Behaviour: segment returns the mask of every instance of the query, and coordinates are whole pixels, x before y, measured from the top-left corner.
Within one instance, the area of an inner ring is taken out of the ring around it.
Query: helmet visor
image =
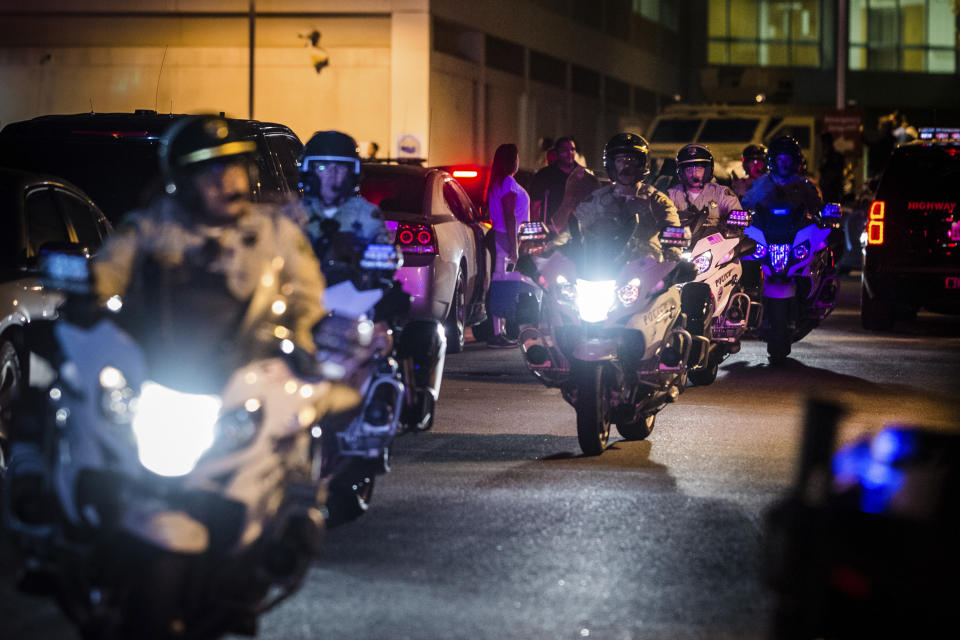
[[[311,174],[324,171],[331,166],[336,164],[345,165],[352,169],[355,175],[359,174],[360,166],[360,160],[347,156],[338,156],[324,155],[322,156],[307,156],[302,159],[301,163],[300,172]]]

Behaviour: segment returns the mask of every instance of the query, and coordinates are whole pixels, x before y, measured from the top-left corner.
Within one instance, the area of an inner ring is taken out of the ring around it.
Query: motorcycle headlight
[[[809,256],[810,252],[810,245],[809,241],[804,241],[803,243],[797,246],[793,250],[793,256],[795,260],[800,261],[804,260]]]
[[[709,269],[712,262],[712,252],[708,250],[695,257],[692,261],[697,269],[697,273],[701,274],[705,272]]]
[[[182,476],[192,471],[199,459],[213,444],[217,429],[218,416],[221,406],[221,400],[218,396],[183,393],[149,381],[143,383],[139,399],[132,422],[132,428],[137,445],[140,462],[149,470],[162,476]]]
[[[612,280],[604,281],[587,281],[578,279],[576,286],[576,304],[579,316],[584,322],[601,322],[606,319],[616,299],[616,282]]]
[[[617,296],[623,306],[628,306],[635,303],[639,298],[639,294],[641,282],[639,278],[635,278],[617,290]]]

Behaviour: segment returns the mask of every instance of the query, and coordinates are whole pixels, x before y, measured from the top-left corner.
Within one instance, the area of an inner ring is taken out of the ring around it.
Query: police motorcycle
[[[394,437],[399,434],[429,430],[433,423],[445,359],[446,337],[441,325],[434,321],[419,320],[407,321],[409,297],[393,278],[403,259],[394,245],[366,244],[351,233],[340,232],[337,220],[324,220],[322,234],[314,246],[328,285],[324,299],[329,315],[324,322],[324,335],[315,336],[318,360],[329,366],[345,358],[354,362],[355,343],[360,336],[351,336],[351,327],[356,325],[373,348],[347,383],[359,390],[363,399],[359,410],[345,427],[324,428],[322,477],[331,478],[328,500],[328,527],[350,520],[366,511],[372,496],[376,476],[389,471],[389,450]],[[342,331],[328,329],[343,326]]]
[[[320,412],[345,410],[356,403],[356,394],[331,383],[323,366],[292,342],[285,299],[266,299],[265,314],[246,306],[240,331],[233,320],[215,328],[223,340],[211,340],[209,317],[199,322],[193,312],[177,313],[182,344],[151,344],[151,334],[132,331],[142,319],[115,296],[102,308],[91,292],[89,268],[82,257],[53,253],[44,266],[46,283],[68,292],[58,322],[45,324],[45,340],[32,339],[30,382],[15,416],[13,449],[8,471],[3,478],[2,518],[25,564],[19,587],[28,593],[53,596],[84,638],[210,638],[229,632],[254,635],[259,616],[296,591],[321,543],[325,517],[326,488],[319,475]],[[332,368],[333,377],[348,377],[352,373],[343,365]]]
[[[750,212],[733,209],[716,225],[707,225],[705,216],[700,216],[690,228],[691,244],[683,253],[683,259],[692,262],[697,272],[693,282],[684,285],[685,289],[693,288],[697,284],[709,286],[709,305],[700,312],[689,311],[687,329],[695,336],[704,336],[707,341],[698,343],[706,346],[706,350],[692,365],[689,372],[689,380],[696,385],[709,385],[717,378],[719,365],[727,356],[739,352],[741,339],[750,327],[757,327],[762,317],[762,304],[748,296],[743,281],[742,257],[753,254],[757,246],[755,241],[745,235],[743,229],[751,223]]]
[[[836,299],[838,283],[833,238],[842,213],[838,204],[828,202],[820,212],[809,212],[800,205],[784,202],[756,207],[750,226],[744,232],[758,244],[754,253],[742,259],[758,261],[762,268],[763,321],[759,333],[766,342],[771,363],[782,363],[790,353],[791,343],[800,340],[832,312]]]
[[[529,370],[547,387],[560,387],[563,398],[576,410],[578,440],[584,455],[601,455],[608,442],[611,422],[626,440],[643,440],[652,432],[658,412],[677,399],[686,385],[688,363],[695,340],[685,327],[686,317],[679,284],[693,279],[692,266],[686,262],[659,262],[649,256],[632,260],[630,240],[639,222],[636,215],[625,224],[601,223],[592,227],[590,237],[583,237],[575,228],[572,241],[522,256],[517,267],[543,290],[539,322],[522,330],[518,339]],[[681,227],[667,227],[660,236],[664,245],[684,246],[690,235]]]

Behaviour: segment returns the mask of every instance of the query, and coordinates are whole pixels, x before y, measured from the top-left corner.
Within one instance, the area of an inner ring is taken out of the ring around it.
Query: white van
[[[651,122],[646,134],[650,147],[653,174],[665,177],[673,174],[676,154],[683,145],[696,142],[709,148],[715,159],[715,175],[718,181],[727,183],[734,177],[743,175],[740,159],[744,147],[750,144],[765,144],[782,135],[791,135],[798,140],[808,164],[808,174],[813,175],[816,170],[818,141],[815,137],[816,118],[812,115],[789,115],[775,106],[693,106],[677,105],[669,107]]]

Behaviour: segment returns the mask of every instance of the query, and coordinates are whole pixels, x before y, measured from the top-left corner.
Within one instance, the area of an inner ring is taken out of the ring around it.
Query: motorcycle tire
[[[329,488],[326,506],[327,510],[326,527],[330,529],[354,520],[365,514],[372,499],[376,476],[371,472],[369,475],[347,487],[345,483],[332,482]]]
[[[646,439],[653,432],[657,414],[649,414],[634,422],[616,425],[618,433],[626,440],[631,441],[638,441]]]
[[[688,378],[694,385],[701,386],[706,386],[712,384],[716,379],[718,374],[720,362],[722,358],[719,352],[720,347],[715,347],[710,353],[708,363],[702,368],[688,371]]]
[[[769,326],[767,334],[767,349],[771,365],[782,365],[791,351],[791,338],[789,324],[790,299],[784,299],[764,298],[764,312]]]
[[[602,365],[595,365],[578,372],[575,377],[577,388],[577,400],[575,408],[577,419],[577,429],[578,441],[585,456],[600,455],[607,445],[610,431],[610,424],[608,414],[606,391]]]

